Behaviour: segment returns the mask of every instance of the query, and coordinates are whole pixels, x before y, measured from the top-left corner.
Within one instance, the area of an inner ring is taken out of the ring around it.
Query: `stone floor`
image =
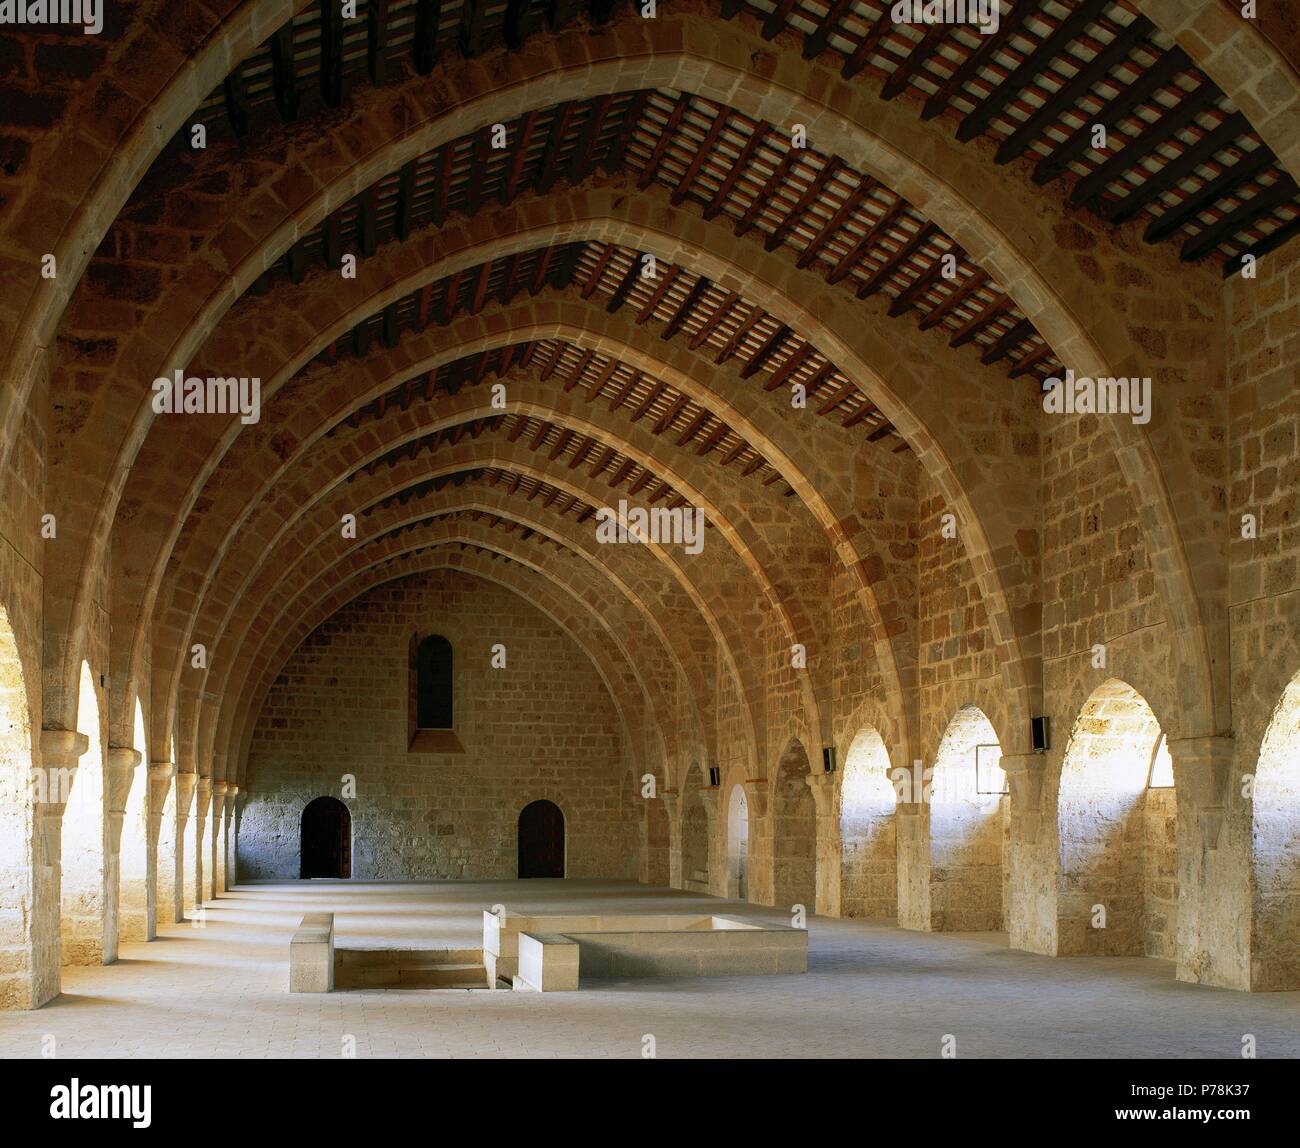
[[[956,1036],[958,1057],[1240,1058],[1243,1033],[1255,1034],[1260,1058],[1300,1056],[1300,993],[1254,995],[1180,984],[1168,962],[1125,958],[1047,958],[1010,951],[1002,934],[917,934],[881,924],[814,918],[807,976],[587,982],[579,993],[538,994],[501,991],[370,990],[320,995],[287,993],[287,941],[305,910],[334,910],[340,947],[479,947],[482,909],[501,903],[516,911],[648,912],[710,910],[781,920],[762,908],[621,882],[512,881],[486,883],[382,884],[315,882],[242,886],[208,905],[204,926],[168,925],[156,943],[123,945],[123,959],[111,967],[64,969],[64,996],[35,1013],[0,1013],[0,1057],[37,1057],[50,1048],[60,1057],[340,1057],[349,1046],[358,1057],[640,1057],[645,1036],[653,1035],[658,1057],[936,1057],[945,1034]]]

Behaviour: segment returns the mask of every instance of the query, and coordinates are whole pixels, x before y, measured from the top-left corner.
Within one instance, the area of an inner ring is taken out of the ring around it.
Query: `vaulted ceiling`
[[[735,265],[767,258],[807,309],[867,306],[899,349],[936,349],[914,374],[934,375],[939,407],[977,392],[1005,396],[998,433],[1032,438],[1016,420],[1041,381],[1066,369],[1059,343],[1031,317],[1034,288],[999,275],[996,260],[972,255],[930,213],[824,129],[797,146],[779,100],[747,101],[699,85],[645,86],[635,80],[561,100],[550,82],[525,85],[509,120],[461,133],[396,165],[352,163],[348,193],[320,218],[298,211],[288,247],[255,238],[277,224],[260,194],[231,203],[253,171],[270,184],[308,136],[346,155],[371,155],[373,122],[352,122],[351,105],[369,90],[447,93],[469,60],[477,83],[512,85],[514,62],[545,43],[596,44],[607,27],[635,38],[642,15],[617,0],[359,0],[354,20],[336,3],[300,3],[194,108],[100,244],[60,335],[65,364],[53,381],[55,456],[73,476],[90,426],[121,425],[121,440],[84,451],[104,473],[113,533],[115,630],[136,635],[113,660],[123,680],[153,673],[158,735],[180,730],[192,759],[238,752],[252,703],[288,656],[276,628],[293,637],[324,598],[306,575],[361,577],[317,537],[342,506],[383,527],[357,541],[390,563],[430,545],[535,570],[580,552],[573,535],[609,497],[674,507],[709,498],[731,551],[710,571],[670,569],[663,586],[640,560],[611,560],[610,584],[581,562],[554,577],[580,600],[610,593],[695,613],[681,632],[711,634],[749,697],[763,671],[744,667],[762,617],[724,618],[718,605],[747,578],[793,640],[820,627],[791,592],[798,563],[836,554],[858,573],[881,656],[904,688],[914,681],[916,632],[905,605],[913,546],[904,517],[863,508],[862,497],[915,504],[917,471],[947,449],[898,416],[818,321],[793,319],[740,273],[713,270],[689,234],[647,274],[645,254],[610,230],[564,226],[597,193],[686,231],[704,225],[737,241]],[[1040,213],[1082,221],[1125,251],[1231,272],[1300,232],[1300,189],[1241,109],[1130,0],[1016,0],[991,36],[971,26],[896,24],[885,0],[683,4],[687,19],[756,36],[779,50],[781,81],[829,86],[827,76],[947,129],[973,174],[1005,170],[1008,186],[1037,185]],[[258,369],[268,384],[265,426],[180,434],[118,397],[137,368],[176,352],[225,376]],[[216,686],[180,686],[179,661],[195,635],[234,644]],[[506,227],[544,199],[561,215],[544,240],[511,243]],[[659,616],[647,632],[686,677],[699,672]],[[389,279],[342,301],[346,257]],[[150,229],[172,211],[185,217],[186,236],[169,247]],[[1010,622],[1012,589],[999,631],[1013,650],[1029,624]],[[449,257],[435,242],[458,227],[475,240]],[[802,392],[814,426],[786,421],[793,393]],[[392,517],[435,494],[441,501],[426,519]],[[88,554],[108,528],[83,514]],[[1015,522],[989,552],[1015,551]],[[508,382],[512,401],[499,410],[488,395]],[[53,570],[51,599],[76,577]],[[285,539],[312,530],[288,561]],[[192,146],[203,124],[208,160]],[[135,324],[134,343],[112,332]]]

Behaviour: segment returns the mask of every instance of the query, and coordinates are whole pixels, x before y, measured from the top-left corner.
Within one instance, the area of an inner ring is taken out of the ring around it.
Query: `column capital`
[[[836,791],[834,773],[821,772],[808,774],[803,779],[811,791],[814,799],[817,816],[827,816],[834,812],[834,799]]]
[[[88,735],[75,731],[42,729],[40,736],[40,752],[43,764],[75,768],[77,760],[86,753],[89,747]]]
[[[165,781],[170,779],[173,775],[175,771],[174,765],[169,761],[151,761],[148,767],[150,779],[154,781]]]
[[[134,770],[143,760],[142,755],[139,751],[130,747],[110,746],[108,750],[108,764],[110,769]]]
[[[210,794],[213,789],[213,782],[211,778],[204,776],[199,776],[197,780],[197,789],[200,794]]]
[[[215,796],[225,796],[229,791],[229,785],[223,780],[217,780],[212,783],[212,790]]]

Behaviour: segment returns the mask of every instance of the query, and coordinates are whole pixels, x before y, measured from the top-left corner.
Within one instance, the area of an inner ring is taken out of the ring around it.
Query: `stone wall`
[[[517,816],[525,804],[543,797],[559,805],[566,819],[567,877],[633,876],[635,830],[616,715],[592,664],[554,622],[515,595],[476,578],[447,572],[403,579],[368,592],[317,629],[291,659],[270,693],[255,732],[251,754],[254,783],[241,818],[238,855],[240,880],[299,876],[300,816],[307,802],[320,795],[343,796],[353,818],[352,874],[360,879],[513,878],[517,870]],[[457,725],[463,753],[408,753],[408,643],[413,633],[441,633],[453,642]],[[491,668],[491,646],[506,645],[506,668]],[[355,776],[355,798],[341,790],[347,774]]]

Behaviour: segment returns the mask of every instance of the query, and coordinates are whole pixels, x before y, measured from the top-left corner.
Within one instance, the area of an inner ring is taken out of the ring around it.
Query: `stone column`
[[[247,794],[239,785],[231,785],[228,790],[227,797],[226,856],[227,888],[232,888],[238,884],[238,836],[239,824]]]
[[[211,896],[211,874],[209,833],[212,786],[211,778],[199,776],[196,785],[195,813],[196,823],[194,838],[194,896],[196,905],[203,905]]]
[[[171,762],[156,761],[149,764],[148,773],[149,795],[148,815],[149,821],[149,849],[148,860],[151,883],[147,940],[155,940],[159,918],[172,924],[180,919],[178,904],[176,833],[174,811],[170,824],[164,818],[174,768]]]
[[[718,786],[701,787],[700,796],[706,819],[706,834],[707,850],[706,869],[710,893],[725,896],[726,890],[726,860],[725,833],[721,833],[719,825],[720,790]],[[723,843],[719,848],[719,842]]]
[[[225,842],[229,812],[228,795],[229,787],[224,780],[213,781],[212,828],[212,880],[213,896],[217,897],[226,890],[226,863]]]
[[[890,772],[899,799],[896,807],[898,925],[903,928],[924,931],[931,931],[929,802],[926,772],[921,761],[916,759],[910,767],[897,767]]]
[[[1235,742],[1228,735],[1168,739],[1174,771],[1178,811],[1177,828],[1178,910],[1176,955],[1179,980],[1245,989],[1249,987],[1249,912],[1241,909],[1250,904],[1251,817],[1239,815],[1244,798],[1230,783]]]
[[[659,797],[668,816],[669,826],[669,886],[675,889],[683,889],[681,795],[678,790],[660,790]]]
[[[770,788],[767,778],[746,778],[742,783],[745,789],[749,813],[748,898],[751,903],[769,906],[774,905],[774,839],[769,798]]]
[[[196,819],[193,815],[197,777],[194,773],[178,772],[175,779],[176,799],[175,877],[176,899],[176,921],[183,921],[195,904],[194,895],[197,883],[192,879],[187,880],[187,861],[191,867],[197,851],[194,847]]]
[[[1043,795],[1046,759],[1043,753],[1003,754],[1000,764],[1007,777],[1010,793],[1011,840],[1003,858],[1005,907],[1010,947],[1048,955],[1056,954],[1058,945],[1057,894],[1056,882],[1059,863],[1055,848],[1056,836],[1053,825],[1044,824]]]
[[[62,820],[81,756],[89,749],[89,736],[74,731],[42,730],[40,736],[40,763],[33,770],[33,815],[35,838],[33,851],[32,990],[32,1006],[37,1007],[59,995],[61,985],[62,941],[61,931],[62,867],[61,861]]]
[[[105,945],[104,964],[117,960],[123,917],[129,913],[135,928],[129,933],[130,939],[141,939],[144,891],[142,876],[132,873],[130,890],[124,888],[121,861],[121,847],[127,804],[134,778],[136,766],[140,763],[142,755],[132,748],[109,746],[107,753],[107,786],[108,830],[105,863],[107,892],[105,910]]]
[[[841,850],[840,827],[837,803],[836,773],[811,773],[804,778],[814,797],[816,816],[816,903],[814,911],[821,916],[841,916]]]

